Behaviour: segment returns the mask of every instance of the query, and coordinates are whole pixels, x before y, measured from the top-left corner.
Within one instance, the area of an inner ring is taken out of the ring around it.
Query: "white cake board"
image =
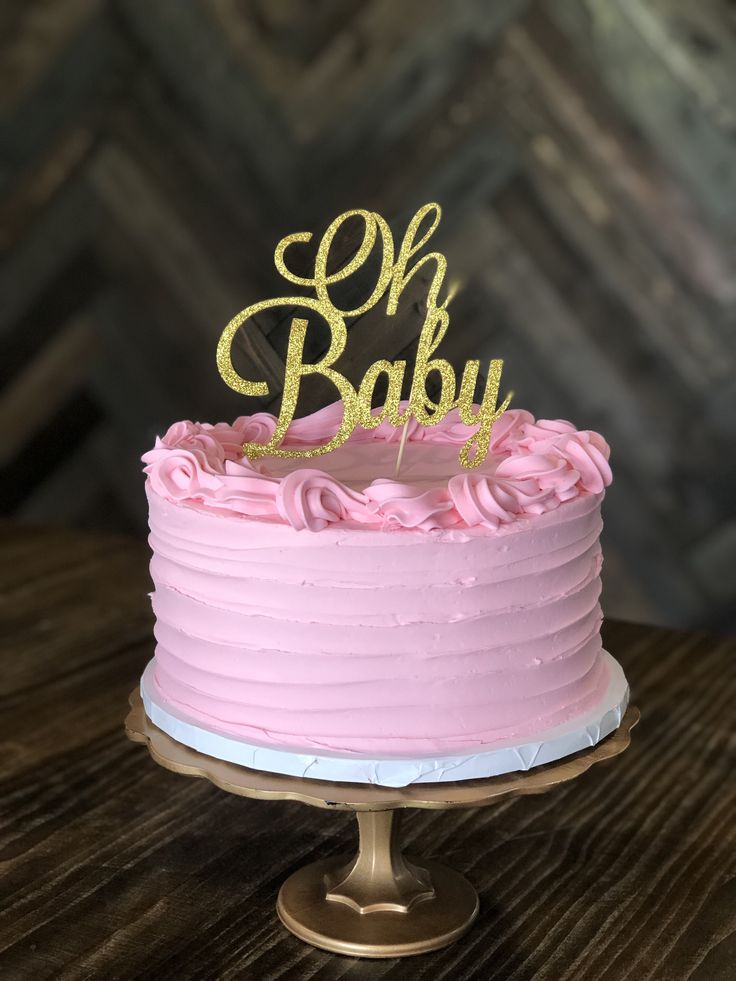
[[[607,691],[597,707],[572,721],[546,730],[530,742],[499,741],[487,749],[479,748],[459,754],[405,758],[387,756],[380,758],[358,754],[343,754],[268,746],[204,728],[183,710],[157,695],[153,697],[153,659],[147,666],[141,679],[141,693],[146,713],[153,723],[174,739],[204,754],[253,769],[294,776],[330,781],[376,784],[389,787],[401,787],[416,783],[431,783],[478,779],[519,771],[555,761],[596,744],[619,726],[629,701],[629,688],[620,664],[605,651],[610,674]]]

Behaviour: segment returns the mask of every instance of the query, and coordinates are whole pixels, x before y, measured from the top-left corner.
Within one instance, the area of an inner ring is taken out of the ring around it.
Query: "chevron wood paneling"
[[[452,272],[463,278],[444,355],[459,363],[471,355],[505,357],[505,382],[537,415],[566,416],[605,433],[612,444],[616,477],[606,506],[607,611],[619,615],[670,623],[733,627],[736,592],[736,369],[734,245],[736,238],[736,13],[728,0],[566,0],[467,0],[453,4],[435,0],[199,0],[141,3],[136,0],[7,0],[0,9],[0,425],[1,507],[21,519],[143,532],[146,523],[138,456],[173,418],[221,419],[257,408],[225,388],[214,367],[214,346],[224,324],[247,303],[282,291],[270,258],[280,236],[302,228],[319,232],[334,215],[350,207],[376,208],[400,225],[419,203],[438,199],[446,211],[441,234]],[[413,355],[422,285],[390,321],[374,311],[352,324],[345,371],[355,377],[377,356]],[[285,311],[241,331],[239,356],[271,387],[270,407],[278,404],[289,322]],[[316,387],[305,392],[305,411],[330,396]],[[317,357],[326,339],[315,329],[309,347]]]

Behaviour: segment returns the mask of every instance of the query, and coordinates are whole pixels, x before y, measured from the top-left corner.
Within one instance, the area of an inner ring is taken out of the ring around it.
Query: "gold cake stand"
[[[630,745],[630,732],[641,716],[637,708],[629,707],[618,729],[598,744],[562,760],[526,771],[473,781],[417,785],[396,789],[374,785],[331,782],[267,773],[209,757],[179,743],[154,725],[146,715],[138,689],[130,695],[131,708],[126,720],[126,734],[132,741],[146,744],[154,761],[173,772],[207,779],[229,793],[259,799],[288,799],[327,809],[356,811],[360,843],[356,857],[319,861],[298,870],[281,886],[276,907],[282,923],[296,936],[317,947],[345,955],[375,958],[409,956],[441,948],[457,939],[473,924],[479,909],[477,892],[462,875],[433,860],[409,860],[401,851],[398,838],[398,818],[401,808],[452,809],[491,805],[513,796],[541,793],[581,775],[594,764],[618,755]]]

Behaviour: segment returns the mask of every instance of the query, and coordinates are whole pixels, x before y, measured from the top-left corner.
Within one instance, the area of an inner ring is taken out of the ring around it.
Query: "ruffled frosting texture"
[[[489,529],[480,524],[498,519],[511,505],[502,494],[489,498],[479,477],[465,474],[462,507],[478,527],[455,525],[438,531],[397,533],[350,524],[342,516],[355,505],[351,495],[336,496],[319,471],[283,479],[279,501],[287,521],[243,521],[237,513],[222,515],[165,500],[148,487],[156,645],[153,694],[159,704],[181,709],[200,726],[264,745],[412,758],[474,750],[508,738],[523,743],[596,707],[608,688],[609,674],[600,639],[600,495],[583,494],[546,514]],[[432,526],[450,519],[456,508],[429,491],[416,515]],[[403,528],[405,498],[387,481],[383,499],[372,501]],[[295,530],[295,526],[326,524],[317,535]]]
[[[599,433],[578,430],[565,420],[537,420],[525,410],[507,410],[493,427],[489,455],[480,470],[462,471],[457,461],[457,449],[473,432],[454,411],[435,427],[420,427],[415,420],[409,421],[402,477],[393,477],[393,466],[403,430],[384,421],[373,431],[358,429],[338,451],[309,461],[310,467],[298,467],[298,462],[261,458],[253,464],[241,454],[245,442],[268,442],[277,426],[275,417],[265,412],[237,418],[232,425],[176,422],[143,458],[150,488],[165,500],[222,513],[281,522],[299,530],[318,531],[340,523],[386,530],[411,529],[426,531],[478,527],[494,530],[526,516],[542,515],[584,494],[600,495],[611,482],[608,445]],[[323,444],[339,425],[343,408],[338,402],[292,424],[283,445],[307,446]]]

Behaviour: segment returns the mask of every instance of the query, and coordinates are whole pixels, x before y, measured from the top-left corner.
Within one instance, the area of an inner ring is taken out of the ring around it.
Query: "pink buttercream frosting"
[[[264,458],[252,463],[242,458],[242,442],[267,442],[275,428],[275,418],[265,413],[214,426],[187,422],[174,424],[146,455],[156,622],[155,697],[183,710],[205,728],[270,746],[407,757],[472,750],[507,739],[530,740],[546,728],[575,719],[600,703],[609,679],[600,639],[600,503],[611,477],[605,440],[562,421],[536,421],[527,411],[506,411],[493,428],[490,453],[480,470],[461,471],[456,452],[471,432],[453,413],[437,427],[424,429],[410,422],[400,477],[394,475],[400,431],[384,422],[374,431],[359,430],[335,453],[305,461]],[[333,406],[293,424],[287,441],[296,447],[322,444],[340,424],[341,407]]]
[[[149,488],[154,613],[156,617],[155,697],[183,710],[204,727],[256,743],[298,748],[318,747],[338,752],[415,756],[477,749],[508,738],[531,739],[546,728],[569,720],[597,705],[607,688],[608,674],[600,642],[600,495],[583,495],[539,516],[526,516],[492,530],[483,526],[395,532],[337,521],[308,536],[283,522],[244,520],[237,514],[215,513],[165,500]],[[330,513],[341,503],[319,500],[314,511]]]
[[[242,456],[243,442],[268,442],[276,427],[276,418],[265,412],[237,419],[232,425],[176,422],[143,458],[151,489],[164,499],[252,518],[268,518],[289,524],[297,530],[322,531],[326,526],[343,522],[378,528],[429,530],[479,526],[494,529],[526,515],[541,515],[580,495],[601,493],[611,480],[608,445],[598,433],[578,430],[565,420],[536,420],[524,410],[509,410],[494,424],[488,456],[479,470],[462,472],[457,462],[457,447],[470,437],[473,428],[463,425],[454,410],[439,425],[425,428],[410,420],[401,478],[393,476],[398,443],[403,431],[384,422],[373,431],[358,429],[343,446],[331,454],[310,459],[305,467],[298,462],[263,457],[254,464]],[[341,406],[337,403],[292,424],[283,445],[311,447],[323,443],[340,424]]]

